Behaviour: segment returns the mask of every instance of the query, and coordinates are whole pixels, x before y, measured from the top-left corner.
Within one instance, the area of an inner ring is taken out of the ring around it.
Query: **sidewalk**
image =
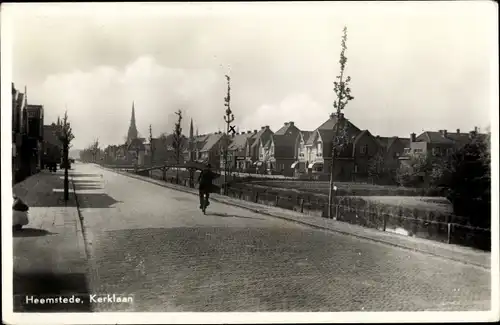
[[[88,292],[86,281],[87,267],[85,248],[74,192],[70,185],[70,194],[69,201],[65,204],[63,194],[63,172],[51,173],[44,170],[13,186],[13,192],[29,206],[29,224],[24,226],[21,231],[13,232],[13,257],[14,279],[13,287],[15,296],[14,305],[14,311],[36,311],[28,306],[22,306],[21,302],[27,295],[84,294]],[[76,310],[67,309],[58,311],[88,311],[88,305],[84,304],[77,306],[73,304],[65,306]],[[37,310],[42,311],[38,304]]]
[[[471,248],[437,242],[415,237],[411,237],[364,227],[330,219],[323,218],[305,215],[298,212],[236,199],[217,194],[212,194],[211,199],[218,202],[227,204],[254,211],[263,214],[307,225],[317,228],[336,232],[360,238],[384,243],[390,245],[421,252],[476,266],[485,269],[490,269],[491,261],[491,253]],[[198,190],[149,178],[125,172],[121,172],[102,167],[104,169],[166,187],[181,191],[198,195]]]

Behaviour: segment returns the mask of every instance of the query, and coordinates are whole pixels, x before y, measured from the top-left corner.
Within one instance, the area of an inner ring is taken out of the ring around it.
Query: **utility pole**
[[[335,188],[334,189],[335,164],[335,160],[348,141],[348,136],[345,124],[344,114],[342,112],[349,101],[355,98],[350,95],[351,89],[347,86],[350,81],[350,75],[344,81],[344,73],[347,60],[345,55],[347,35],[347,27],[344,27],[341,45],[342,50],[341,51],[339,63],[340,63],[340,75],[336,77],[339,81],[334,81],[334,90],[337,96],[337,99],[333,105],[336,110],[336,112],[332,118],[336,118],[334,125],[335,134],[332,143],[332,153],[330,171],[329,196],[328,205],[328,214],[329,218],[333,218],[333,200]]]
[[[226,108],[224,119],[227,125],[225,137],[227,138],[223,141],[224,147],[223,146],[224,151],[223,153],[224,155],[224,194],[227,195],[228,193],[227,185],[228,171],[228,154],[229,138],[229,134],[232,129],[231,124],[234,120],[234,115],[231,110],[230,105],[230,76],[225,75],[227,82],[227,95],[224,99],[225,103],[224,105]]]

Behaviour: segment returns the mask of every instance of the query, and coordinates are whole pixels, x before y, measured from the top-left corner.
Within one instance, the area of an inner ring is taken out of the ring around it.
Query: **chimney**
[[[460,129],[458,129],[456,130],[457,134],[460,134]]]
[[[269,129],[269,128],[268,124],[266,127],[265,125],[265,129]]]
[[[261,129],[263,130],[267,127],[264,126],[262,126]]]
[[[285,122],[284,125],[284,126],[288,126],[289,124],[289,122]]]
[[[477,125],[474,129],[475,134],[479,133],[478,132],[478,128]]]
[[[415,133],[411,133],[410,136],[410,142],[416,142],[416,135]]]
[[[289,124],[290,126],[294,126],[294,122],[292,121],[290,121]]]
[[[257,130],[254,130],[254,133],[257,133]]]
[[[335,114],[333,113],[330,114],[330,119],[333,119],[335,116]]]
[[[440,130],[441,135],[446,138],[447,136],[447,130]]]

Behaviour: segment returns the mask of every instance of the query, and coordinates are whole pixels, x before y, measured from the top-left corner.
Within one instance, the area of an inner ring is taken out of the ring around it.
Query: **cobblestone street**
[[[198,208],[198,200],[196,196],[159,186],[102,169],[94,165],[75,164],[74,180],[84,222],[84,229],[90,254],[89,292],[111,294],[134,294],[134,304],[93,304],[94,311],[222,311],[404,311],[445,310],[449,311],[486,310],[490,309],[490,271],[446,259],[341,234],[316,229],[215,202],[211,203],[205,216]]]

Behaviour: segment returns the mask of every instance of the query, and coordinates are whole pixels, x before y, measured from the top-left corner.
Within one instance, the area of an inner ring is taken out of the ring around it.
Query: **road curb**
[[[365,236],[342,230],[319,225],[305,221],[297,220],[296,219],[278,215],[262,210],[256,209],[243,204],[230,202],[225,201],[211,195],[211,200],[224,204],[234,206],[257,213],[276,218],[308,226],[314,228],[338,233],[349,236],[380,243],[416,252],[424,253],[433,256],[443,258],[464,264],[481,268],[490,272],[491,266],[487,265],[449,256],[450,255],[436,253],[429,250],[418,248],[408,246],[410,245],[399,244],[378,238],[374,238],[369,236]],[[167,188],[195,195],[199,195],[197,193],[174,184],[164,183],[159,183],[153,179],[149,179],[136,175],[111,169],[105,167],[99,166],[101,168],[124,176],[129,177],[153,184]],[[268,207],[263,204],[263,208]]]
[[[83,218],[84,219],[82,215],[80,206],[77,193],[76,192],[76,188],[73,177],[71,177],[71,182],[73,189],[73,194],[75,198],[77,214],[78,214],[78,221],[80,228],[80,229],[82,236],[83,243],[86,259],[88,260],[90,256],[88,249],[88,242],[85,229],[83,222]]]

